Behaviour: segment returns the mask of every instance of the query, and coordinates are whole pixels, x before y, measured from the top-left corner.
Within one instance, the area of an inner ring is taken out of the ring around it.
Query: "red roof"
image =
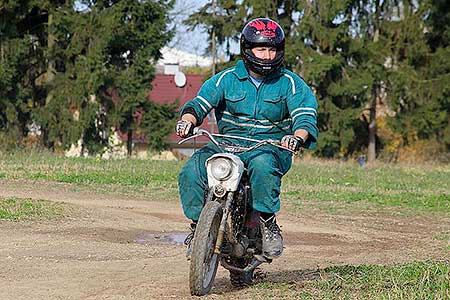
[[[148,98],[155,103],[164,104],[174,103],[177,99],[180,103],[180,107],[188,101],[196,97],[197,94],[204,81],[205,77],[204,75],[186,75],[186,85],[181,88],[176,86],[174,80],[174,75],[169,75],[157,74],[151,84],[153,89],[148,93]]]
[[[186,75],[186,82],[185,86],[181,88],[176,86],[174,80],[174,75],[169,75],[157,74],[151,84],[153,89],[149,91],[148,96],[149,100],[161,104],[167,104],[172,103],[178,100],[180,104],[178,110],[187,102],[195,98],[205,79],[205,75]],[[212,125],[206,117],[205,119],[200,127],[212,131],[217,132],[217,127],[215,123]],[[174,133],[170,135],[169,140],[172,144],[178,142],[180,138]],[[200,141],[206,141],[206,139],[201,138]]]

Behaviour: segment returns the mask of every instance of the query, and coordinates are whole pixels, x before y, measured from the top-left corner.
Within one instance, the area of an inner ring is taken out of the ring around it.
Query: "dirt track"
[[[188,287],[188,263],[185,258],[185,248],[166,239],[171,234],[179,234],[187,231],[187,223],[177,202],[157,202],[144,199],[79,192],[70,192],[67,185],[62,184],[8,180],[0,180],[0,197],[15,197],[41,199],[69,203],[73,210],[72,214],[60,221],[22,222],[0,221],[0,299],[167,299],[191,299]],[[443,242],[433,239],[434,235],[450,231],[450,220],[433,216],[409,217],[394,217],[390,214],[350,215],[328,215],[309,212],[297,217],[282,210],[278,218],[283,230],[286,248],[282,257],[270,265],[262,266],[266,281],[287,282],[306,280],[308,271],[332,265],[351,264],[388,264],[430,258],[449,258],[450,254],[444,250]],[[234,290],[227,280],[227,273],[222,269],[218,273],[212,293],[202,299],[251,299],[250,289]]]

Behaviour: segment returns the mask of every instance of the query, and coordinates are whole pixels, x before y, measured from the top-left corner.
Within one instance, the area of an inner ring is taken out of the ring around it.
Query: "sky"
[[[187,26],[183,24],[183,20],[187,19],[189,15],[212,0],[175,0],[175,6],[169,14],[169,17],[174,20],[170,23],[169,27],[175,29],[175,35],[171,42],[167,45],[170,47],[197,55],[202,56],[207,56],[212,57],[211,53],[205,53],[208,46],[208,35],[204,27],[199,26],[192,31],[189,31]],[[79,2],[76,2],[75,5],[76,9],[82,10],[86,8]],[[238,52],[239,49],[238,45],[232,45],[231,52]],[[223,49],[218,49],[219,58],[224,53]]]
[[[208,46],[208,35],[204,27],[199,26],[193,31],[188,31],[188,27],[181,22],[189,17],[188,16],[212,0],[176,0],[174,9],[170,12],[170,16],[174,18],[174,21],[169,26],[175,26],[175,36],[168,46],[171,47],[194,54],[202,56],[212,56],[211,53],[205,53]],[[239,45],[231,45],[231,52],[239,52]],[[219,57],[224,55],[224,50],[219,48],[218,53]]]
[[[204,56],[208,43],[208,35],[205,31],[205,29],[199,26],[193,31],[188,31],[188,27],[181,22],[187,19],[189,15],[199,8],[206,4],[209,0],[198,0],[194,1],[184,0],[177,0],[173,9],[170,13],[170,15],[173,19],[172,23],[168,26],[175,29],[175,36],[168,46],[171,47],[194,54]]]

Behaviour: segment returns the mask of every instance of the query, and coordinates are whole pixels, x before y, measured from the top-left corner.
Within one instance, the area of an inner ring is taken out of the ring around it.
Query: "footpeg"
[[[260,255],[255,255],[251,262],[244,268],[241,268],[233,266],[228,263],[225,258],[221,258],[221,265],[226,269],[232,271],[244,273],[252,272],[256,268],[263,263],[270,263],[273,261],[270,259],[268,259]]]
[[[252,271],[257,268],[257,267],[263,263],[270,263],[273,261],[270,259],[268,259],[263,256],[259,255],[255,255],[253,259],[249,264],[244,270],[244,272],[248,272]]]

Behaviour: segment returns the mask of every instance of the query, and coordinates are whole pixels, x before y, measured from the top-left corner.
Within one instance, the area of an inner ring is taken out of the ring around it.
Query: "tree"
[[[46,69],[46,52],[43,46],[47,44],[47,37],[45,33],[45,25],[48,19],[48,10],[40,10],[40,6],[47,7],[59,5],[59,1],[2,1],[0,5],[0,47],[0,128],[6,136],[5,142],[17,146],[28,132],[29,126],[32,125],[31,113],[39,98],[45,93],[42,83]]]
[[[298,1],[224,1],[217,1],[217,10],[213,12],[209,3],[192,15],[188,22],[192,26],[204,25],[210,32],[214,28],[218,42],[223,45],[237,40],[242,27],[249,19],[256,17],[270,17],[279,21],[286,33],[286,66],[302,76],[315,92],[319,102],[319,127],[321,132],[317,154],[330,157],[346,157],[366,151],[370,162],[375,160],[376,154],[391,143],[390,139],[406,138],[412,131],[417,132],[416,136],[424,138],[435,136],[445,141],[448,124],[448,50],[441,45],[448,45],[449,38],[448,27],[439,24],[449,24],[448,3],[439,0],[429,1],[340,0],[328,2],[312,0]],[[386,137],[384,131],[377,134],[377,122],[388,122],[395,137]],[[431,33],[424,34],[428,26]],[[232,60],[238,58],[230,54]]]
[[[420,140],[435,141],[445,147],[447,152],[450,148],[450,79],[450,40],[450,4],[445,1],[419,1],[417,7],[411,6],[405,6],[402,11],[401,27],[397,28],[394,38],[396,42],[396,56],[393,66],[394,70],[391,75],[390,98],[396,113],[391,122],[392,128],[401,135],[403,145],[411,145]]]
[[[206,5],[198,12],[192,15],[188,23],[192,26],[202,24],[210,30],[214,27],[217,33],[218,42],[228,44],[232,40],[237,41],[243,25],[249,20],[256,17],[270,17],[279,21],[286,34],[286,46],[285,63],[287,67],[302,75],[315,91],[320,103],[319,123],[322,131],[319,151],[320,155],[333,156],[339,154],[346,155],[356,149],[354,133],[355,128],[361,129],[360,116],[368,86],[365,82],[370,76],[358,77],[358,81],[351,81],[350,76],[355,79],[357,72],[355,66],[349,65],[349,55],[363,49],[363,44],[359,39],[353,42],[350,33],[352,8],[350,1],[335,1],[328,3],[317,1],[242,1],[242,5],[238,5],[236,1],[218,1],[218,8],[214,19],[210,5]]]
[[[345,1],[335,1],[328,3],[317,1],[306,1],[298,4],[296,8],[303,15],[294,28],[292,41],[287,52],[287,58],[292,69],[303,76],[315,91],[319,104],[319,128],[321,132],[318,153],[326,157],[341,156],[347,156],[356,151],[360,151],[363,145],[360,141],[367,140],[367,131],[361,118],[371,77],[368,72],[361,72],[359,62],[364,61],[365,51],[364,43],[360,37],[352,36],[350,29],[353,23],[351,2]]]
[[[127,1],[80,1],[78,5],[84,5],[84,11],[74,10],[72,5],[54,11],[52,21],[47,29],[54,37],[54,42],[49,48],[50,60],[55,71],[54,78],[47,82],[49,93],[45,100],[35,112],[34,117],[47,134],[49,147],[56,144],[65,149],[81,138],[83,147],[92,152],[100,151],[107,145],[110,134],[117,129],[128,134],[128,152],[131,153],[132,132],[138,128],[137,114],[146,114],[150,108],[157,109],[148,105],[147,93],[154,73],[153,61],[157,60],[161,55],[159,51],[170,39],[171,33],[167,31],[167,12],[173,1],[147,1],[129,0]],[[151,140],[154,132],[148,132],[148,136]],[[172,120],[159,120],[161,124]]]

